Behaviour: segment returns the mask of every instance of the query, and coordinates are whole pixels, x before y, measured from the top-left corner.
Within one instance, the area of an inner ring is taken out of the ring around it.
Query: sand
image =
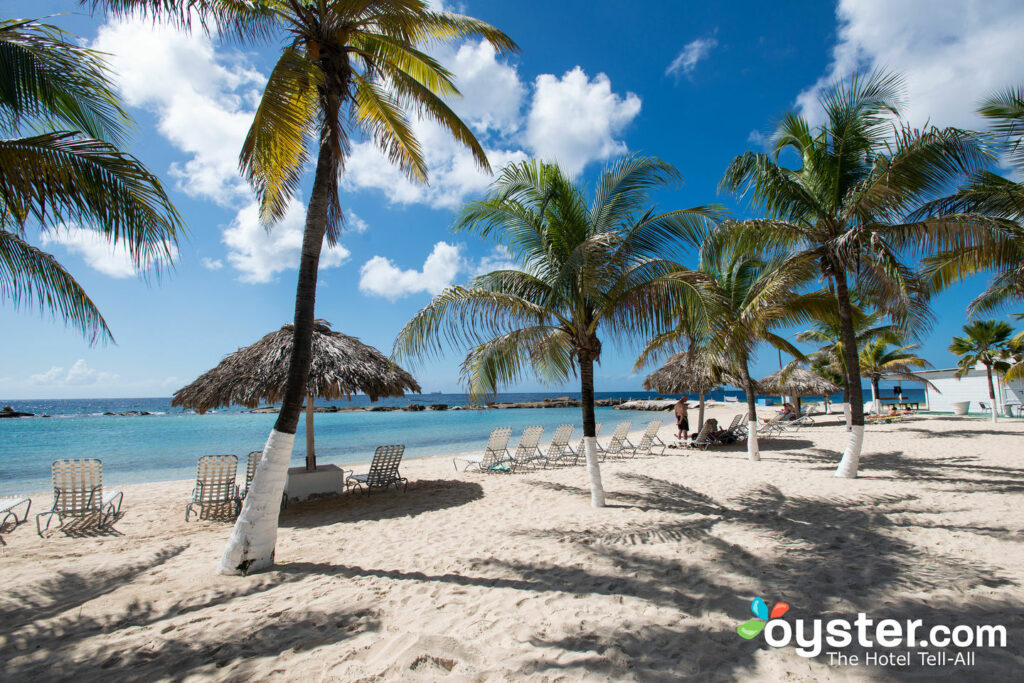
[[[454,472],[449,458],[410,460],[402,469],[411,482],[408,491],[292,504],[282,515],[275,571],[247,577],[220,577],[214,571],[231,524],[217,521],[184,522],[191,481],[125,487],[124,516],[110,535],[76,538],[58,532],[40,540],[30,522],[6,534],[0,562],[0,675],[7,680],[105,679],[188,680],[674,680],[692,677],[708,680],[1015,679],[1024,663],[1024,504],[1024,420],[997,424],[973,418],[922,417],[905,424],[869,426],[860,479],[839,481],[832,476],[846,433],[838,418],[822,418],[812,427],[762,443],[762,462],[748,463],[742,443],[720,450],[605,462],[602,467],[609,507],[591,509],[583,467],[509,475]],[[737,636],[736,626],[751,618],[750,601],[757,596],[791,605],[787,619],[829,617],[920,618],[927,624],[1003,624],[1009,632],[1007,647],[978,649],[974,666],[851,666],[833,665],[824,654],[812,658]],[[710,414],[726,420],[737,408],[713,407]],[[48,495],[35,496],[33,512],[48,507]]]

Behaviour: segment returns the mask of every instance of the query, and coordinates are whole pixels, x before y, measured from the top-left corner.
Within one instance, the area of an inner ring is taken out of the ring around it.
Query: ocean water
[[[235,453],[242,462],[249,451],[262,448],[277,415],[249,413],[246,409],[233,407],[201,415],[171,407],[169,398],[16,401],[0,399],[0,403],[41,417],[0,419],[0,495],[50,490],[50,465],[55,459],[93,457],[103,459],[105,484],[113,485],[192,478],[199,455]],[[544,425],[546,442],[560,423],[577,424],[574,440],[582,436],[580,408],[526,409],[316,413],[315,420],[317,462],[343,464],[368,461],[377,445],[396,443],[406,444],[406,458],[482,450],[493,427],[512,426],[514,443],[525,426]],[[660,416],[668,425],[671,416],[663,413],[596,408],[597,420],[604,423],[606,436],[619,421],[631,420],[636,427]],[[411,403],[465,405],[464,394],[425,394],[381,401],[377,404],[405,406]],[[305,421],[303,417],[296,437],[292,465],[302,465],[305,457]],[[597,392],[596,398],[649,398],[657,396],[648,392]],[[501,394],[499,401],[531,401],[551,394]],[[134,410],[152,413],[144,416],[103,415]],[[370,405],[364,396],[353,397],[352,405]],[[343,400],[332,405],[348,405]]]

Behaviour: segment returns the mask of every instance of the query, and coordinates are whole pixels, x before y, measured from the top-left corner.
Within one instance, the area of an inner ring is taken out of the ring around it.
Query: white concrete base
[[[285,487],[285,494],[289,501],[300,501],[315,497],[339,495],[343,492],[344,480],[347,471],[333,464],[317,465],[317,470],[310,472],[304,467],[297,467],[289,468],[287,481]]]

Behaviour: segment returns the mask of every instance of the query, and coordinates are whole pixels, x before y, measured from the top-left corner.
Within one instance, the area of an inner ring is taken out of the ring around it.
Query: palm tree
[[[455,229],[474,232],[505,246],[520,269],[495,271],[476,277],[468,287],[452,286],[437,296],[405,325],[394,344],[396,358],[438,354],[446,344],[470,347],[461,371],[472,395],[491,394],[531,372],[547,384],[562,382],[578,371],[581,389],[583,430],[592,506],[605,505],[596,448],[594,405],[594,363],[601,359],[603,333],[628,341],[643,341],[669,328],[674,322],[672,313],[679,305],[703,309],[700,278],[662,255],[679,249],[681,239],[704,231],[718,211],[705,207],[657,213],[647,203],[650,190],[679,178],[674,168],[654,158],[625,158],[607,167],[600,176],[591,202],[557,165],[531,160],[506,166],[484,199],[466,204],[455,223]]]
[[[1015,348],[1012,325],[1004,321],[988,320],[978,320],[963,326],[964,336],[954,336],[948,350],[959,357],[957,377],[963,377],[980,363],[985,367],[986,371],[991,409],[991,418],[993,423],[998,422],[995,404],[995,392],[992,374],[994,370],[1005,374],[1011,367],[1006,358]]]
[[[849,373],[846,369],[845,354],[843,350],[841,324],[836,307],[831,307],[817,315],[812,327],[796,335],[796,341],[819,344],[819,349],[815,352],[812,370],[832,381],[843,388],[843,410],[848,432],[852,429],[849,387],[847,380]],[[897,330],[891,325],[881,323],[885,316],[879,311],[867,312],[857,296],[853,296],[851,311],[858,349],[873,340],[895,334]]]
[[[707,240],[702,250],[698,273],[708,276],[703,292],[713,313],[713,324],[703,325],[704,335],[697,335],[697,353],[708,357],[711,367],[738,381],[746,396],[748,415],[747,457],[754,462],[760,459],[757,431],[756,397],[757,387],[748,368],[759,344],[766,343],[801,360],[804,356],[797,348],[772,330],[807,321],[827,307],[831,301],[821,292],[799,294],[794,291],[810,277],[808,270],[813,264],[806,262],[804,268],[781,268],[782,260],[777,257],[765,259],[728,246],[719,250],[713,240]],[[641,366],[654,352],[685,339],[693,339],[691,329],[700,327],[689,320],[686,310],[679,312],[680,324],[675,330],[653,338],[636,364]]]
[[[409,111],[436,122],[470,150],[480,168],[490,171],[483,147],[442,98],[458,96],[452,74],[422,49],[427,46],[479,35],[502,53],[518,49],[508,36],[486,23],[464,15],[432,10],[424,0],[250,0],[91,0],[119,15],[164,16],[177,25],[189,27],[197,16],[204,26],[215,25],[222,33],[247,39],[281,37],[285,45],[270,75],[240,155],[240,169],[258,195],[261,219],[268,226],[283,218],[299,187],[315,147],[316,161],[301,249],[289,374],[279,414],[267,442],[257,472],[219,566],[220,573],[235,574],[265,569],[273,564],[279,507],[307,385],[310,364],[318,264],[323,242],[335,243],[344,222],[337,191],[352,135],[367,136],[412,179],[425,182],[428,171],[422,149],[412,129]]]
[[[900,78],[882,73],[854,77],[827,90],[819,100],[825,123],[815,128],[798,113],[788,113],[779,123],[774,137],[775,155],[749,152],[733,159],[721,183],[725,190],[750,192],[754,204],[763,205],[770,218],[746,221],[731,227],[727,234],[745,248],[779,248],[788,250],[793,260],[813,259],[834,296],[846,364],[851,405],[852,433],[835,474],[840,477],[856,477],[863,440],[864,418],[857,345],[850,294],[851,284],[870,295],[898,325],[917,332],[928,321],[927,286],[902,259],[924,249],[935,251],[980,239],[985,230],[976,216],[927,215],[910,221],[907,214],[989,159],[974,135],[955,128],[914,130],[899,120]],[[793,170],[780,164],[780,154],[795,158],[799,166]]]
[[[861,375],[870,381],[872,393],[872,400],[875,414],[880,413],[879,384],[883,376],[895,376],[903,380],[926,382],[928,381],[913,372],[913,368],[929,368],[931,363],[913,353],[919,345],[894,346],[899,338],[894,335],[886,338],[877,338],[861,347],[859,354],[860,368]]]
[[[117,98],[101,54],[78,46],[75,37],[54,26],[30,19],[0,21],[0,155],[0,298],[9,299],[17,307],[35,304],[50,310],[92,342],[114,340],[103,316],[75,278],[51,255],[29,243],[28,227],[58,231],[72,225],[96,230],[114,245],[123,245],[138,269],[160,268],[162,260],[170,261],[183,224],[159,181],[137,159],[119,149],[133,123]]]
[[[1024,185],[988,170],[975,172],[961,190],[952,196],[932,202],[926,209],[947,212],[976,212],[992,217],[994,221],[993,240],[977,245],[962,245],[926,259],[926,268],[936,289],[941,289],[979,272],[995,271],[985,290],[968,305],[970,316],[996,311],[1008,304],[1024,302]],[[995,94],[983,102],[977,113],[990,121],[989,135],[994,146],[1019,174],[1024,168],[1024,145],[1021,137],[1024,132],[1024,87],[1019,86]]]

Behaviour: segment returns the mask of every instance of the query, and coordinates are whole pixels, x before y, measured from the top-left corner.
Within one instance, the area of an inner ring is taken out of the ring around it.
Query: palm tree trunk
[[[990,401],[991,411],[991,420],[993,424],[997,423],[997,416],[995,400],[995,393],[992,372],[992,366],[988,364],[985,364],[986,369]]]
[[[705,412],[705,396],[704,392],[699,392],[699,402],[698,423],[697,428],[698,432],[703,427]]]
[[[314,398],[311,393],[306,395],[306,467],[307,471],[316,471],[316,460],[314,438]]]
[[[244,574],[269,568],[273,565],[280,505],[306,388],[311,359],[316,285],[319,259],[326,228],[331,181],[335,168],[329,146],[321,144],[304,230],[295,307],[293,341],[287,382],[280,412],[269,437],[241,511],[221,559],[218,572],[222,574]]]
[[[879,381],[877,377],[872,377],[870,381],[871,385],[872,397],[874,413],[876,414],[880,414],[881,410],[879,394],[880,391],[879,386]]]
[[[851,435],[836,472],[836,477],[851,478],[856,477],[862,448],[864,431],[863,395],[856,337],[845,269],[834,274],[841,336],[847,373],[847,383],[850,401],[850,413]]]
[[[850,406],[849,390],[847,385],[844,381],[843,394],[843,399],[842,408],[847,432],[851,431],[852,426]]]
[[[740,364],[741,375],[747,400],[748,416],[747,443],[748,459],[752,461],[760,461],[758,438],[758,426],[757,422],[755,388],[749,373],[747,360],[744,358]]]
[[[601,479],[596,440],[596,424],[594,408],[594,394],[593,359],[580,357],[581,401],[586,468],[588,473],[591,496],[591,503],[593,507],[605,507],[605,497]]]

